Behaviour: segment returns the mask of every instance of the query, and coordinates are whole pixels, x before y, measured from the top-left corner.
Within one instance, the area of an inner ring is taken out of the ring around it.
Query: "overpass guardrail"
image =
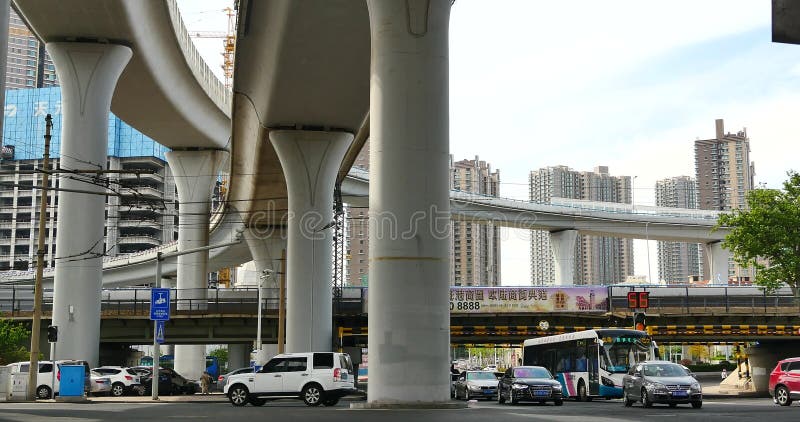
[[[711,286],[707,287],[673,286],[616,286],[483,287],[451,287],[451,313],[461,315],[481,315],[550,314],[554,313],[598,315],[627,313],[627,292],[632,291],[648,291],[650,300],[648,313],[665,315],[678,314],[797,314],[800,309],[789,288],[781,289],[771,295],[756,287]],[[173,289],[171,296],[173,315],[224,314],[257,314],[257,288],[251,287],[205,289],[206,299],[195,299],[202,295],[195,289]],[[134,316],[149,315],[150,287],[131,288],[104,289],[101,294],[101,311],[103,316]],[[0,286],[0,317],[27,317],[33,311],[33,288],[29,285]],[[367,287],[347,287],[334,290],[334,309],[337,314],[367,314],[369,293]],[[268,315],[278,311],[278,288],[264,288],[262,309]],[[53,290],[44,290],[43,311],[46,314],[52,311]]]

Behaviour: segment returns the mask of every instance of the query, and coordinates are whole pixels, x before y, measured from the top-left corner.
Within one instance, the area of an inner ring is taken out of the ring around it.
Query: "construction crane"
[[[223,52],[221,53],[223,57],[223,63],[221,66],[224,76],[224,84],[227,88],[231,87],[233,75],[234,55],[236,38],[235,23],[236,12],[229,7],[222,10],[228,16],[228,27],[226,32],[218,31],[190,31],[190,38],[216,38],[223,39]]]

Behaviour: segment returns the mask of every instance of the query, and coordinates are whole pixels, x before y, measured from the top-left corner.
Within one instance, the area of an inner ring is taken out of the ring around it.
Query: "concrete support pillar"
[[[78,358],[87,360],[94,367],[99,359],[100,303],[102,275],[102,258],[104,251],[105,197],[101,195],[77,193],[62,191],[59,195],[56,248],[56,262],[54,287],[53,323],[59,327],[59,341],[56,353],[57,358]],[[132,56],[131,49],[122,45],[70,42],[55,42],[45,45],[55,64],[62,91],[62,131],[60,151],[60,168],[65,169],[106,169],[108,122],[111,100],[118,78]],[[105,188],[69,178],[60,178],[60,188],[102,192]]]
[[[555,276],[554,285],[565,285],[574,284],[575,274],[575,250],[578,234],[578,230],[563,230],[555,232],[550,232],[550,238],[551,246],[555,262]]]
[[[260,279],[264,276],[262,287],[262,318],[266,316],[266,309],[278,310],[279,290],[278,283],[282,254],[287,245],[283,229],[266,229],[248,228],[244,233]],[[268,352],[263,343],[263,334],[262,337],[262,344],[256,344],[256,363],[261,364],[277,353],[267,356]],[[254,333],[255,339],[259,337]],[[276,350],[278,345],[274,345]]]
[[[175,180],[178,193],[179,211],[178,251],[194,248],[208,246],[211,195],[220,165],[226,152],[218,150],[181,150],[166,153],[166,157]],[[177,257],[177,309],[182,310],[201,310],[207,308],[207,277],[208,251],[203,251]],[[205,345],[175,345],[175,371],[190,379],[199,379],[205,368]]]
[[[705,253],[709,270],[709,279],[712,284],[728,284],[729,276],[729,261],[732,255],[730,251],[722,247],[722,242],[715,242],[704,244]]]
[[[449,366],[449,248],[450,226],[449,203],[448,34],[450,0],[368,0],[371,31],[371,100],[369,257],[369,340],[370,378],[368,386],[368,407],[430,405],[449,403],[449,375],[441,370]]]
[[[249,344],[228,344],[228,369],[231,370],[249,366],[250,364],[250,348]]]
[[[286,352],[332,351],[332,270],[333,190],[338,169],[353,137],[351,133],[295,130],[270,131],[270,138],[283,168],[288,190],[288,217],[286,305]]]

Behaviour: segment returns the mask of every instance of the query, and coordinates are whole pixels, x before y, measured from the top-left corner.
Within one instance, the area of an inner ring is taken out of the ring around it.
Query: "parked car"
[[[109,377],[105,376],[98,372],[92,370],[90,373],[90,380],[91,384],[90,389],[90,394],[97,396],[107,395],[111,392],[112,388],[112,383]]]
[[[548,401],[552,401],[557,406],[563,405],[562,385],[554,379],[552,375],[546,368],[538,366],[519,366],[507,369],[502,378],[499,380],[497,397],[500,404],[507,402],[514,404],[524,401],[533,401],[541,403]]]
[[[321,404],[328,406],[335,406],[341,397],[355,392],[353,366],[349,355],[345,353],[321,352],[312,353],[295,353],[279,354],[266,363],[258,372],[234,375],[229,376],[224,392],[234,406],[243,406],[249,403],[255,406],[263,406],[269,399],[282,398],[294,398],[301,399],[309,406],[317,406]]]
[[[682,404],[691,404],[693,408],[698,409],[702,407],[702,388],[698,381],[681,365],[666,361],[644,361],[633,366],[623,378],[623,399],[625,407],[630,407],[635,401],[641,401],[644,407],[651,407],[655,403],[664,403],[672,407]]]
[[[225,374],[219,375],[217,382],[217,386],[218,390],[223,391],[229,377],[233,375],[248,373],[255,373],[255,367],[251,366],[249,367],[245,367],[236,369]]]
[[[140,385],[140,377],[137,372],[130,368],[117,366],[102,366],[91,370],[109,378],[111,382],[111,389],[110,394],[115,397],[119,397],[128,394],[133,393]]]
[[[168,395],[193,394],[197,393],[200,389],[199,385],[194,381],[188,380],[171,368],[160,368],[159,372],[158,391],[160,395]],[[140,390],[142,395],[152,394],[152,368],[139,366],[130,368],[140,374],[140,380],[141,384],[144,388]]]
[[[775,403],[784,406],[789,406],[795,400],[800,399],[800,357],[781,360],[772,371],[770,375],[768,389]]]
[[[464,371],[459,375],[455,384],[455,399],[463,398],[465,400],[469,400],[473,398],[485,398],[491,400],[495,398],[497,391],[498,379],[492,371]]]

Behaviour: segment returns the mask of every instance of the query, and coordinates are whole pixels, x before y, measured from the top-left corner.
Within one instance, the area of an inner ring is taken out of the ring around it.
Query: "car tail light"
[[[337,368],[335,368],[333,374],[334,382],[339,381],[341,381],[341,369]]]
[[[218,377],[218,381],[223,381],[224,377],[221,375],[219,376]]]
[[[60,381],[60,370],[58,370],[57,373],[57,380]]]
[[[132,381],[133,379],[134,378],[128,375],[125,375],[125,379],[128,381]]]

